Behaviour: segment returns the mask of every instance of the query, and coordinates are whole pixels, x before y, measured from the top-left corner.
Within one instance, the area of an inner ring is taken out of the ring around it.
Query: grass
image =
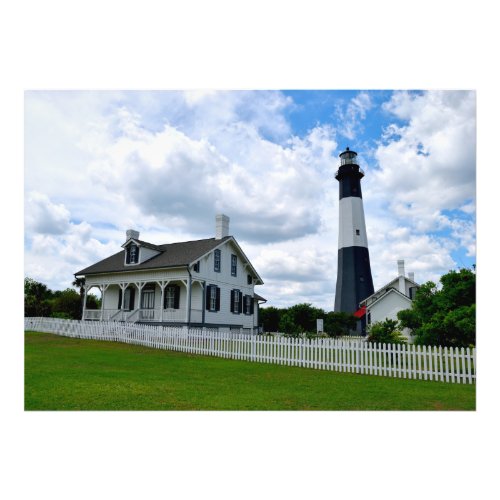
[[[153,349],[129,344],[69,338],[43,333],[25,332],[25,410],[475,410],[475,385],[449,384],[439,382],[388,378],[248,362]]]

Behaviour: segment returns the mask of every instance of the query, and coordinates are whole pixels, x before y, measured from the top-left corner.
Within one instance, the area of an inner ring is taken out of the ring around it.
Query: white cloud
[[[385,191],[391,193],[390,199],[391,207],[399,217],[406,217],[409,221],[412,216],[426,224],[426,229],[431,229],[437,212],[454,209],[475,199],[475,137],[476,125],[474,92],[430,91],[420,95],[416,95],[398,91],[385,106],[386,110],[409,121],[408,126],[398,127],[398,136],[390,138],[386,143],[380,144],[375,154],[381,169],[376,172],[374,185],[379,193]]]
[[[35,233],[58,234],[63,234],[68,230],[70,223],[70,216],[69,212],[63,204],[53,204],[45,194],[34,191],[28,193],[25,199],[25,225],[27,229]]]
[[[427,276],[443,273],[456,266],[450,254],[460,246],[467,249],[467,255],[473,257],[475,250],[475,220],[463,218],[474,215],[475,209],[475,92],[430,91],[419,94],[396,92],[384,106],[385,110],[409,122],[405,125],[390,124],[386,129],[386,134],[374,153],[380,169],[370,171],[371,182],[367,185],[366,198],[371,200],[368,205],[367,224],[373,216],[394,221],[397,225],[406,228],[396,245],[390,243],[394,254],[397,249],[403,258],[405,251],[412,251],[415,268],[428,272]],[[389,246],[390,235],[380,241]],[[439,231],[439,238],[428,235]],[[426,247],[431,242],[431,248]]]
[[[356,136],[358,131],[362,126],[362,122],[366,117],[366,112],[371,109],[373,105],[370,96],[366,91],[362,91],[349,101],[344,111],[340,105],[336,107],[336,113],[339,119],[339,123],[338,132],[348,139],[353,140]]]

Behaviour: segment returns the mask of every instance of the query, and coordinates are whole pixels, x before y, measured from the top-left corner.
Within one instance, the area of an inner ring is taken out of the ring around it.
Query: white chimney
[[[399,290],[402,294],[406,295],[405,276],[404,264],[404,260],[398,260],[397,263],[398,267],[399,285]]]
[[[408,278],[413,281],[415,281],[414,274],[414,272],[409,272],[408,274]]]
[[[217,214],[216,217],[216,234],[215,238],[217,239],[221,239],[227,236],[229,236],[229,221],[230,221],[229,217],[223,214]]]
[[[126,232],[126,241],[128,241],[130,239],[139,239],[139,234],[141,234],[137,231],[132,229],[128,229]]]

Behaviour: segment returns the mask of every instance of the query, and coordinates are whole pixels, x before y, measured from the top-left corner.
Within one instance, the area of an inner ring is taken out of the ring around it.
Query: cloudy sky
[[[365,174],[362,184],[370,254],[375,289],[396,276],[396,261],[404,258],[407,271],[413,271],[417,281],[436,280],[446,271],[475,264],[476,95],[474,91],[318,91],[26,91],[25,96],[25,275],[44,282],[53,290],[70,287],[73,273],[120,250],[127,228],[139,229],[142,239],[159,244],[214,236],[216,212],[230,216],[230,229],[266,283],[256,291],[268,299],[268,305],[284,306],[306,301],[327,310],[333,310],[337,264],[338,184],[334,177],[339,154],[347,146],[357,151]]]

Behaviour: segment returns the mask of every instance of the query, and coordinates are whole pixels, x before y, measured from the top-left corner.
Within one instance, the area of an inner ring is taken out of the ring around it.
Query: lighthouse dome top
[[[350,164],[358,164],[357,159],[357,154],[355,151],[351,151],[348,146],[347,148],[346,146],[346,150],[342,152],[339,156],[341,160],[341,165]]]

